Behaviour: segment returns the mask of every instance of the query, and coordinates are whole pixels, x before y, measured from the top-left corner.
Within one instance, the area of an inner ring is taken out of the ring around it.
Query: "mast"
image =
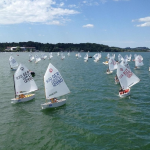
[[[13,79],[14,85],[15,97],[16,99],[16,92],[15,83],[14,76],[13,74]]]

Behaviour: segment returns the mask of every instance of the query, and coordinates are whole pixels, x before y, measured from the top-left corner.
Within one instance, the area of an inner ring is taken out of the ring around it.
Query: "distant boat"
[[[94,62],[98,62],[99,61],[101,57],[101,53],[97,53],[92,57],[96,58],[94,60]]]
[[[105,65],[108,65],[108,61],[106,61],[102,63]]]
[[[65,55],[64,57],[63,53],[61,53],[61,59],[64,60],[65,59]]]
[[[130,87],[131,87],[139,82],[141,80],[131,71],[129,66],[126,62],[122,61],[121,63],[118,63],[117,71],[117,75],[120,83],[121,89],[119,92],[119,96],[121,97],[125,97],[130,95]]]
[[[108,68],[106,73],[109,74],[110,74],[114,71],[113,70],[117,69],[117,63],[114,59],[114,56],[110,57],[108,62],[109,66],[108,65],[109,69]]]
[[[55,97],[59,97],[67,94],[71,92],[70,91],[67,86],[64,80],[58,70],[50,63],[45,73],[44,77],[45,93],[46,99],[49,100],[51,99],[52,100],[43,104],[41,104],[42,109],[51,108],[53,108],[61,106],[65,104],[66,103],[66,99],[64,99],[56,100]]]
[[[87,62],[88,62],[88,53],[87,53],[84,58],[84,61]]]
[[[49,58],[50,60],[53,56],[52,53],[53,52],[49,53]]]
[[[45,54],[41,54],[41,59],[44,59],[44,61],[47,57],[47,55]]]
[[[29,62],[32,62],[34,59],[34,55],[33,57],[30,53],[29,56]]]
[[[41,58],[37,55],[35,55],[35,63],[39,63],[37,62],[41,61]]]
[[[31,100],[35,97],[35,94],[30,94],[30,93],[35,91],[38,90],[38,89],[35,82],[34,81],[30,72],[24,65],[20,64],[14,75],[14,86],[15,94],[15,98],[11,99],[11,103],[15,103],[24,102]]]
[[[18,64],[16,60],[15,60],[13,56],[10,56],[9,61],[10,66],[11,70],[15,71],[16,69],[17,71]]]
[[[143,62],[143,57],[141,55],[137,55],[135,58],[135,68],[133,69],[137,69],[144,65]]]

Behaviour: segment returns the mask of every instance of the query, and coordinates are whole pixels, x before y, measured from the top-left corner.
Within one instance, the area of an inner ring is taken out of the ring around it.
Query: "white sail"
[[[11,69],[14,69],[18,67],[18,63],[17,62],[12,55],[11,57],[10,55],[9,62]]]
[[[58,70],[50,63],[45,73],[44,78],[45,89],[46,99],[50,99],[56,97],[57,97],[70,93],[70,91],[67,86]]]
[[[84,56],[84,60],[87,61],[88,61],[88,53]]]
[[[145,65],[143,63],[143,57],[141,55],[137,55],[135,58],[135,66],[138,67]]]
[[[41,59],[38,55],[37,55],[35,55],[35,63],[36,63],[42,60]]]
[[[132,54],[131,56],[131,53],[128,57],[128,61],[131,61]]]
[[[29,56],[29,61],[33,61],[34,59],[34,55],[33,57],[30,53]]]
[[[107,57],[108,60],[110,58],[110,54],[108,52]]]
[[[139,82],[140,80],[130,69],[130,67],[123,65],[123,63],[119,64],[118,63],[117,71],[117,75],[121,86],[123,90],[127,89]]]
[[[30,72],[24,65],[20,64],[14,75],[14,77],[15,91],[16,95],[24,94],[32,92],[38,90],[38,89],[35,82],[34,81]]]
[[[49,54],[49,59],[51,59],[53,57],[52,52]]]
[[[46,59],[47,57],[47,55],[45,53],[43,56],[43,59]]]
[[[114,59],[114,55],[112,58],[111,56],[108,62],[109,66],[109,70],[112,71],[116,69],[117,69],[117,63]]]
[[[61,58],[62,60],[65,59],[65,55],[64,57],[63,53],[61,53]]]
[[[118,61],[122,61],[123,59],[123,58],[120,53],[118,56]]]

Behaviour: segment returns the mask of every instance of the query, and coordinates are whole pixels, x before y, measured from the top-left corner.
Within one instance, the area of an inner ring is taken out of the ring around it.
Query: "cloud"
[[[92,24],[86,24],[88,25],[83,25],[84,28],[93,28],[95,26]]]
[[[78,14],[79,12],[75,10],[71,9],[62,8],[60,7],[64,6],[64,3],[60,3],[58,6],[54,0],[26,0],[22,2],[21,0],[6,0],[4,1],[0,1],[0,24],[10,24],[29,23],[33,23],[52,24],[60,24],[65,21],[65,17],[67,17],[71,15]]]
[[[64,3],[62,1],[60,4],[60,7],[64,6]]]
[[[72,8],[76,8],[78,7],[74,4],[70,5],[68,7]]]
[[[150,26],[150,17],[144,17],[146,18],[135,19],[137,20],[132,20],[132,22],[144,22],[144,23],[136,25],[138,27],[143,27]]]

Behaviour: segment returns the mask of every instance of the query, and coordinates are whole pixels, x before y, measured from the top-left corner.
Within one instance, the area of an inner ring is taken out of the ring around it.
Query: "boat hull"
[[[60,99],[62,100],[57,100],[57,102],[53,103],[49,102],[42,104],[41,105],[42,109],[53,108],[54,108],[64,105],[66,103],[66,99]]]
[[[94,62],[98,62],[100,60],[96,59],[95,58]]]
[[[109,74],[112,74],[114,72],[112,71],[110,71],[105,73]]]
[[[16,68],[11,68],[12,71],[16,71],[18,69]]]
[[[108,62],[103,62],[103,64],[108,65]]]
[[[30,95],[25,95],[25,98],[22,98],[18,99],[20,98],[15,98],[11,99],[11,103],[17,103],[29,101],[35,98],[35,94],[28,94]]]
[[[119,96],[123,98],[124,97],[126,97],[130,95],[130,87],[129,90],[127,93],[121,94],[120,93],[119,91]]]

